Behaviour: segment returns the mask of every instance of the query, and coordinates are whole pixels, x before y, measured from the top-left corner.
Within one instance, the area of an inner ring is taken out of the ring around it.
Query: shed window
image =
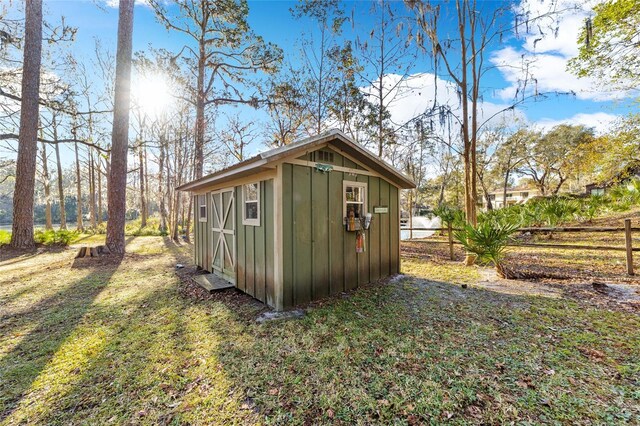
[[[199,222],[206,222],[207,220],[207,215],[206,196],[204,195],[199,195],[197,196],[199,208]]]
[[[352,213],[355,218],[365,217],[366,212],[366,207],[367,183],[362,183],[345,181],[343,182],[344,196],[344,205],[343,214],[344,218],[349,218]]]
[[[243,195],[244,209],[243,224],[245,225],[260,226],[260,198],[259,183],[252,183],[250,184],[243,185]]]
[[[529,193],[527,192],[522,192],[521,195],[522,198],[527,198],[529,197]]]

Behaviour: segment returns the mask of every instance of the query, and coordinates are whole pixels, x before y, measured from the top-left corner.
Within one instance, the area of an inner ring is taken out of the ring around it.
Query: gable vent
[[[334,157],[333,152],[325,151],[321,150],[315,152],[315,160],[316,162],[329,163],[333,163],[334,159]]]

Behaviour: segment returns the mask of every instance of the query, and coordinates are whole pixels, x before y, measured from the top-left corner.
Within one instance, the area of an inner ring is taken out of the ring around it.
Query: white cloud
[[[562,124],[584,125],[588,127],[594,128],[596,134],[603,134],[610,130],[615,121],[619,119],[619,116],[612,114],[601,112],[595,113],[578,113],[571,117],[564,119],[558,119],[546,118],[538,120],[534,123],[537,128],[544,130],[548,130],[555,126]]]
[[[552,8],[557,12],[551,13],[549,17],[533,21],[529,25],[527,33],[525,24],[519,23],[520,44],[516,47],[508,46],[493,52],[491,62],[498,66],[509,86],[497,92],[497,96],[502,99],[513,99],[518,95],[522,96],[523,89],[530,94],[536,90],[540,93],[549,92],[573,92],[580,99],[585,100],[604,101],[624,98],[629,96],[629,92],[608,91],[603,88],[600,81],[590,78],[579,78],[567,71],[567,62],[578,53],[578,37],[586,19],[592,12],[593,7],[604,0],[585,0],[577,2],[572,0],[557,0],[553,2],[536,0],[523,0],[518,7],[519,12],[527,11],[530,18],[542,16]],[[525,79],[528,87],[523,88]],[[525,18],[519,17],[520,22]]]
[[[383,81],[384,87],[396,87],[397,93],[389,108],[393,122],[397,124],[405,123],[429,110],[436,99],[436,105],[447,105],[459,118],[461,114],[460,100],[455,83],[439,78],[435,79],[434,73],[418,73],[409,76],[404,82],[398,85],[397,83],[401,76],[393,74],[386,75]],[[485,101],[480,103],[479,112],[479,119],[480,123],[496,115],[491,121],[496,123],[501,120],[503,116],[512,117],[524,117],[520,111],[508,111],[503,114],[499,113],[509,107],[509,103],[501,104]],[[362,89],[364,93],[371,93],[374,89],[370,87]]]
[[[104,2],[107,7],[114,8],[119,8],[119,0],[105,0]],[[135,0],[134,4],[137,5],[149,6],[149,1],[147,0]]]

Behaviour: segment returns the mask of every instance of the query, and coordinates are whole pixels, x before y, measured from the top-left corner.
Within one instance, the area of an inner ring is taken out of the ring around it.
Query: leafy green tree
[[[588,156],[585,152],[587,148],[592,146],[593,130],[582,125],[571,125],[563,124],[555,127],[545,134],[531,133],[530,138],[527,142],[527,147],[522,164],[517,171],[530,178],[543,195],[557,194],[568,179],[575,176],[584,169]]]
[[[535,138],[530,131],[524,128],[521,128],[509,136],[504,143],[498,146],[495,152],[495,162],[491,172],[494,181],[499,182],[503,191],[503,200],[507,200],[507,193],[514,174],[520,166],[524,160],[526,149],[526,142]]]
[[[640,87],[640,45],[638,41],[640,37],[640,0],[610,0],[594,7],[595,17],[587,20],[579,38],[580,47],[578,56],[569,61],[569,69],[580,77],[590,76],[623,90],[634,89]]]
[[[628,172],[640,165],[640,114],[633,114],[623,118],[618,121],[612,131],[593,140],[592,147],[588,150],[589,156],[587,160],[595,181],[601,183],[609,183],[618,179],[628,177]]]

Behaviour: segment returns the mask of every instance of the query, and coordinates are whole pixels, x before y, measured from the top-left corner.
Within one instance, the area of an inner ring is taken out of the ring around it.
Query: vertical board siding
[[[323,173],[310,169],[311,183],[312,239],[312,299],[324,298],[330,294],[330,275],[329,271],[330,259],[329,234],[329,212],[328,205],[329,183],[329,173]]]
[[[390,275],[390,252],[391,252],[389,231],[390,227],[390,213],[378,214],[377,217],[380,229],[380,275],[383,277]],[[391,210],[389,197],[390,189],[390,184],[384,180],[380,180],[380,192],[379,197],[380,206],[389,206],[389,213]],[[399,227],[399,221],[397,225]]]
[[[274,282],[275,260],[273,248],[274,246],[274,230],[275,226],[274,205],[275,200],[274,189],[274,180],[269,180],[264,182],[265,186],[263,206],[265,231],[264,251],[265,255],[265,300],[268,305],[275,306],[275,287]]]
[[[294,305],[293,294],[294,279],[293,266],[297,259],[294,255],[293,246],[293,234],[294,230],[293,219],[293,199],[292,195],[293,179],[293,166],[290,164],[283,164],[282,183],[283,204],[282,208],[283,236],[282,234],[283,246],[283,307],[289,307]]]
[[[353,175],[337,171],[323,173],[309,167],[284,163],[282,176],[283,264],[283,307],[287,308],[355,288],[398,272],[399,219],[398,188],[381,178],[363,175]],[[373,221],[370,230],[366,234],[366,252],[361,254],[355,252],[356,232],[346,232],[343,222],[343,181],[367,182],[368,186],[367,211],[373,214]],[[334,165],[359,169],[356,163],[334,151]],[[388,213],[376,214],[372,212],[376,206],[385,206],[389,209]]]
[[[203,232],[205,243],[205,247],[203,259],[204,265],[204,269],[212,273],[213,251],[213,237],[212,233],[213,221],[213,214],[211,210],[211,205],[212,199],[211,192],[206,192],[205,199],[207,207],[207,221],[203,223]]]
[[[394,186],[390,186],[390,193],[389,212],[390,226],[389,230],[390,236],[390,274],[395,274],[399,273],[399,244],[400,238],[399,221],[400,221],[399,214],[399,205],[398,188]]]
[[[374,282],[380,279],[380,214],[375,214],[374,212],[372,223],[368,235],[368,239],[369,267],[370,280]],[[369,212],[373,213],[374,207],[379,206],[380,178],[371,178],[369,182],[369,191],[368,204]]]
[[[342,193],[343,187],[343,173],[339,172],[330,172],[328,175],[328,197],[329,231],[328,235],[329,239],[330,261],[330,294],[336,294],[345,291],[344,280],[344,248],[343,244],[345,231],[343,224],[343,210],[342,201],[343,197]]]
[[[265,249],[265,230],[266,220],[265,216],[264,189],[264,181],[259,184],[260,195],[260,226],[252,227],[254,232],[254,295],[258,300],[265,301],[266,274],[265,261],[266,256]]]
[[[194,237],[194,248],[193,252],[194,264],[200,267],[199,255],[200,251],[199,238],[198,234],[199,230],[199,221],[198,217],[199,213],[199,209],[198,196],[193,194],[193,205],[195,206],[193,210],[193,221],[194,225],[193,229]]]
[[[274,288],[274,258],[273,253],[274,223],[273,206],[274,200],[273,179],[261,181],[259,186],[260,194],[260,226],[242,225],[244,204],[242,197],[242,186],[235,186],[236,205],[235,209],[236,219],[236,245],[237,249],[236,268],[236,287],[259,300],[265,303],[272,305],[275,299]]]
[[[236,287],[242,291],[246,291],[246,279],[245,256],[245,227],[242,223],[243,218],[242,213],[243,206],[242,199],[242,190],[240,185],[235,188],[236,212],[236,245],[237,249],[236,268]]]
[[[306,303],[312,300],[312,244],[311,225],[313,221],[311,207],[311,168],[302,166],[295,166],[293,169],[293,182],[291,195],[293,198],[293,226],[294,230],[293,241],[293,250],[296,256],[296,260],[293,265],[294,298],[294,304]]]

